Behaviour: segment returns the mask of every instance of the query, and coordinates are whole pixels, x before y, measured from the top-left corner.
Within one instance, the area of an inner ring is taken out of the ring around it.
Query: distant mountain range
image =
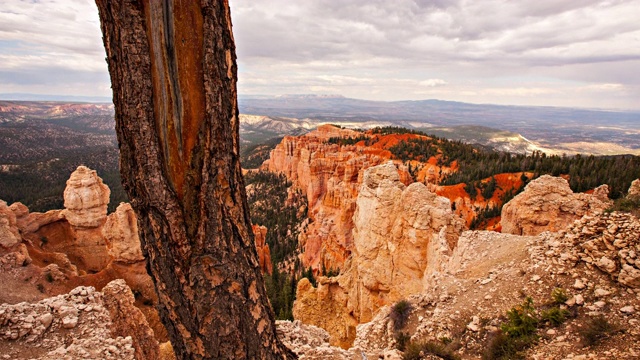
[[[74,102],[97,103],[112,103],[112,97],[98,96],[87,96],[65,95],[32,94],[28,93],[0,93],[0,100],[13,101],[51,101]]]
[[[245,114],[257,114],[270,117],[295,118],[309,120],[318,123],[332,123],[344,126],[365,128],[392,125],[418,129],[428,132],[436,131],[440,128],[455,129],[462,125],[480,126],[519,134],[527,140],[548,151],[572,153],[580,152],[602,154],[627,153],[640,154],[640,111],[617,111],[552,107],[510,106],[466,103],[436,100],[383,102],[347,98],[340,96],[289,95],[276,97],[239,97],[240,111]]]
[[[615,111],[550,107],[484,105],[436,100],[383,102],[348,98],[338,95],[285,95],[277,97],[267,96],[239,96],[241,118],[240,131],[243,146],[252,146],[286,135],[301,135],[321,124],[329,123],[352,128],[370,128],[378,126],[397,126],[415,129],[449,138],[512,152],[529,152],[535,150],[558,153],[629,154],[640,155],[640,111]],[[75,101],[0,101],[0,122],[45,119],[74,128],[92,127],[113,134],[113,106],[108,98],[100,98],[100,102],[88,103],[91,97],[74,97]],[[4,97],[55,99],[48,95],[18,94],[0,94],[0,99]]]

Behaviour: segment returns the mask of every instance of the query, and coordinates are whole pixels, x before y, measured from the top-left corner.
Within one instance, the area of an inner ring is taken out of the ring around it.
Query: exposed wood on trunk
[[[161,0],[156,1],[96,0],[99,9],[113,90],[123,183],[138,217],[141,241],[159,297],[159,310],[179,359],[271,359],[294,358],[293,354],[280,343],[276,336],[274,316],[267,299],[254,245],[239,161],[238,136],[239,129],[236,86],[237,70],[228,1]]]

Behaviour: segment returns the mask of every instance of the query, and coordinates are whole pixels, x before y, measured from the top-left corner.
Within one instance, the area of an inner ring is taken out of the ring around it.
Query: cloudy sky
[[[534,1],[456,0],[230,0],[239,62],[239,92],[244,95],[317,94],[341,94],[349,97],[378,100],[437,99],[484,103],[568,106],[640,110],[640,0],[538,0]],[[96,8],[92,0],[3,0],[0,4],[0,93],[24,93],[111,96]]]

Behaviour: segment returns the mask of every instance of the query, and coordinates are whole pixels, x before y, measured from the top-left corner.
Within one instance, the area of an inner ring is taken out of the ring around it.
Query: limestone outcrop
[[[104,287],[102,291],[104,295],[103,300],[105,308],[109,311],[111,318],[111,335],[115,338],[120,337],[124,338],[129,337],[132,339],[136,359],[141,359],[156,360],[160,359],[160,350],[158,342],[143,313],[134,305],[135,299],[131,290],[122,279],[118,279],[111,282]]]
[[[515,197],[503,207],[501,217],[502,232],[519,235],[536,235],[544,231],[559,231],[583,216],[601,212],[611,206],[611,202],[604,195],[607,191],[602,186],[595,194],[575,193],[571,190],[567,181],[563,178],[544,175],[529,183],[523,192]]]
[[[264,226],[256,225],[252,225],[252,230],[254,235],[255,241],[256,250],[258,254],[260,266],[262,272],[271,275],[273,271],[272,264],[271,256],[269,247],[266,241],[267,228]]]
[[[378,309],[424,289],[425,277],[440,270],[455,247],[459,236],[464,228],[464,222],[452,212],[449,200],[432,193],[422,183],[414,183],[407,187],[401,182],[396,167],[390,162],[366,170],[357,200],[354,218],[354,238],[353,253],[345,264],[345,268],[338,277],[329,279],[320,277],[318,287],[314,288],[301,281],[298,286],[297,298],[294,308],[294,317],[304,322],[322,327],[332,335],[332,343],[346,346],[354,340],[356,324],[370,321]]]
[[[141,250],[140,240],[138,236],[138,230],[136,216],[130,204],[126,203],[121,203],[117,208],[115,212],[109,215],[101,231],[103,237],[104,237],[109,254],[113,259],[113,261],[129,264],[145,260]]]
[[[65,209],[63,213],[68,222],[74,227],[79,228],[95,228],[102,225],[106,219],[107,215],[107,207],[109,202],[110,190],[102,181],[95,171],[84,166],[80,166],[71,174],[64,192],[64,203]]]
[[[16,216],[10,209],[5,202],[0,200],[0,246],[8,249],[12,248],[21,242],[21,237],[17,225]]]

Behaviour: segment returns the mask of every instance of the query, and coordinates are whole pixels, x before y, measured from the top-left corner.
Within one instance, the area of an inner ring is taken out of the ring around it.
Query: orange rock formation
[[[271,258],[270,249],[266,241],[267,228],[264,226],[256,225],[252,225],[252,230],[254,234],[256,250],[258,254],[259,258],[260,267],[263,273],[267,273],[271,275],[273,271],[272,266],[272,262]]]
[[[417,134],[390,134],[384,135],[339,128],[331,125],[324,125],[312,132],[299,137],[287,136],[271,151],[270,158],[263,164],[262,169],[283,174],[307,195],[309,207],[308,216],[311,221],[306,231],[300,235],[299,241],[303,251],[301,258],[303,267],[312,267],[318,274],[321,269],[340,269],[351,253],[353,245],[353,219],[355,203],[362,180],[364,170],[391,160],[397,166],[401,183],[408,185],[415,181],[425,183],[431,191],[450,200],[457,214],[463,218],[469,226],[473,218],[485,207],[499,206],[504,193],[522,186],[521,173],[496,175],[497,189],[491,199],[484,199],[480,194],[472,200],[464,189],[464,184],[449,186],[436,186],[445,175],[457,171],[458,165],[454,160],[449,167],[438,165],[438,159],[433,157],[424,162],[412,160],[405,162],[395,159],[388,149],[400,142],[425,137]],[[326,141],[332,138],[354,138],[369,137],[352,145],[333,144]],[[490,221],[489,226],[493,225],[493,229],[500,229],[495,224],[499,222],[498,218]]]
[[[363,134],[356,131],[338,128],[330,125],[322,125],[316,130],[303,136],[297,137],[286,136],[270,154],[270,159],[263,164],[263,169],[284,174],[307,195],[309,207],[308,217],[312,220],[307,230],[299,239],[303,249],[302,264],[306,267],[311,266],[317,273],[323,266],[327,269],[340,269],[351,252],[353,240],[352,231],[355,202],[365,169],[388,161],[392,154],[387,150],[361,144],[343,146],[327,143],[327,139],[337,137],[352,138]],[[396,161],[401,181],[407,185],[414,181],[402,162]]]

